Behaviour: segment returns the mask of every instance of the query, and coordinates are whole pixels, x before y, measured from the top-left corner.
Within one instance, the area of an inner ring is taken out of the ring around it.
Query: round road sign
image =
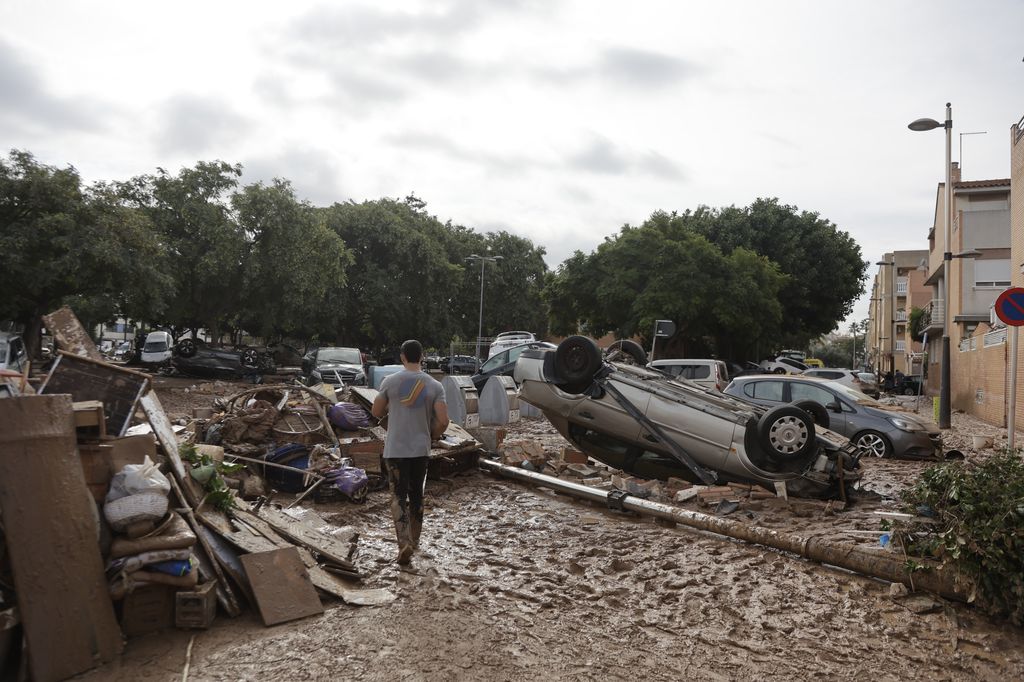
[[[1011,287],[1000,294],[995,303],[995,311],[1000,320],[1009,326],[1024,326],[1024,288],[1018,287]]]

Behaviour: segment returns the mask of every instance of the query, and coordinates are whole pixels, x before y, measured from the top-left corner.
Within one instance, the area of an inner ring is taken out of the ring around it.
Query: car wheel
[[[243,366],[247,368],[258,368],[259,364],[259,352],[255,349],[245,349],[241,355],[241,361]]]
[[[771,409],[762,416],[758,423],[758,433],[761,444],[771,458],[787,462],[802,459],[815,448],[815,435],[814,424],[809,413],[793,405],[782,405]]]
[[[812,400],[806,400],[793,403],[794,406],[807,412],[812,418],[816,426],[823,428],[829,428],[830,422],[830,418],[828,412],[824,406],[819,403]]]
[[[594,375],[602,367],[601,351],[593,340],[582,336],[570,336],[559,344],[555,352],[555,369],[562,383],[560,387],[568,392],[579,393],[586,389],[592,382]]]
[[[194,340],[189,338],[190,339],[183,339],[177,343],[177,351],[182,357],[189,358],[195,355],[197,351],[197,346]]]
[[[775,368],[772,372],[772,373],[777,374],[786,374],[786,370],[782,368]]]
[[[647,355],[643,348],[637,343],[628,339],[623,339],[617,341],[610,345],[606,352],[606,356],[616,361],[623,358],[623,356],[636,365],[642,367],[647,364]]]
[[[893,451],[892,445],[886,437],[877,431],[868,430],[858,434],[852,439],[855,445],[862,450],[865,454],[881,458],[891,456]]]
[[[916,391],[912,388],[910,387],[906,387],[902,393],[906,396],[911,396],[915,395]]]

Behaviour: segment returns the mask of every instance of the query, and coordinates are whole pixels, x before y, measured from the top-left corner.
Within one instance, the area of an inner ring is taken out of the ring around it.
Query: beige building
[[[920,341],[913,340],[910,330],[911,312],[916,308],[924,309],[931,302],[931,290],[925,283],[928,267],[928,250],[909,250],[886,253],[879,262],[872,286],[871,306],[869,310],[869,325],[867,333],[868,362],[875,371],[880,373],[900,371],[908,375],[920,375],[922,370],[922,349]]]

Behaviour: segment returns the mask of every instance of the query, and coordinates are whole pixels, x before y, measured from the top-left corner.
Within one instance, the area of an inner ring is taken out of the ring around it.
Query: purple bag
[[[365,409],[353,403],[340,402],[328,408],[327,415],[330,422],[342,430],[353,431],[370,426],[370,416]]]

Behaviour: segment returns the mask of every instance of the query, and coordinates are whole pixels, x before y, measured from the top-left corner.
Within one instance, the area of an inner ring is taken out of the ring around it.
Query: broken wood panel
[[[333,563],[348,569],[355,569],[354,565],[348,560],[349,545],[323,532],[312,524],[295,518],[282,512],[264,507],[256,512],[259,517],[287,539],[304,546]]]
[[[268,626],[324,613],[323,605],[296,548],[290,547],[243,555],[241,559],[263,622]]]
[[[70,307],[64,306],[56,311],[42,316],[43,323],[53,336],[58,348],[80,357],[86,357],[96,361],[104,360],[91,338]]]
[[[70,394],[75,402],[98,401],[102,403],[106,418],[105,433],[122,437],[129,427],[137,405],[142,395],[149,387],[149,377],[143,374],[61,351],[40,389],[40,394]]]
[[[238,552],[229,542],[215,532],[205,527],[200,527],[200,532],[206,543],[210,548],[214,555],[215,560],[219,563],[222,569],[234,582],[249,602],[253,604],[253,596],[242,566]]]
[[[12,571],[27,644],[32,678],[41,681],[65,679],[116,658],[124,646],[110,598],[98,543],[96,507],[88,491],[78,459],[71,397],[64,394],[0,400],[0,506]]]
[[[172,426],[154,390],[147,390],[141,398],[140,403],[177,476],[180,483],[186,480],[186,472],[179,453],[177,439]],[[188,498],[187,502],[193,507],[197,506],[198,500]],[[189,498],[193,497],[190,489],[186,487]]]

